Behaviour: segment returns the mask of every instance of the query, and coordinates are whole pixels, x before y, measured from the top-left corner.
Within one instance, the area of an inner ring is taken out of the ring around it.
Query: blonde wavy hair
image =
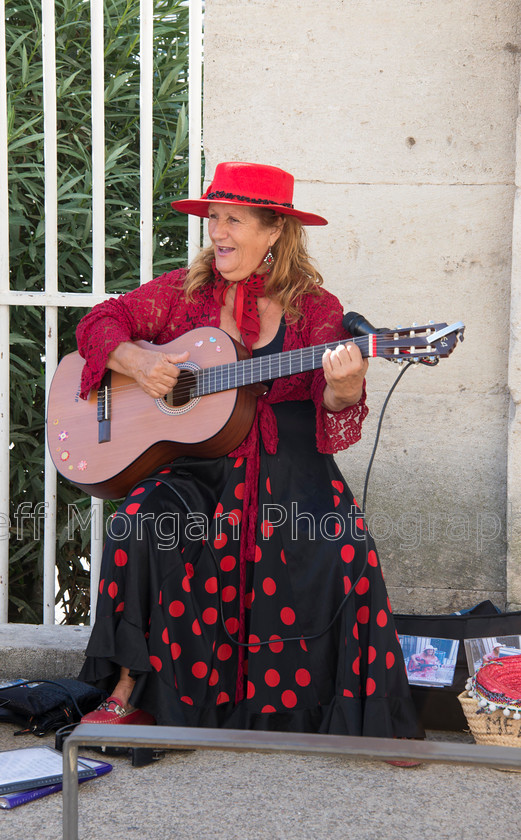
[[[302,313],[299,307],[299,299],[306,294],[318,294],[319,288],[323,283],[323,278],[313,265],[307,251],[307,234],[302,224],[296,217],[278,213],[266,208],[250,207],[250,211],[255,215],[262,226],[267,228],[282,225],[281,234],[272,247],[274,262],[268,277],[265,290],[266,296],[276,298],[290,317],[297,319]],[[214,258],[213,246],[202,249],[193,261],[186,276],[184,286],[186,296],[188,300],[193,300],[198,289],[213,281],[212,262]]]

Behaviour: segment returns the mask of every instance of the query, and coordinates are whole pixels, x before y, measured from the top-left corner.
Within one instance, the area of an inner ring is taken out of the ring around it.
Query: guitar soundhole
[[[191,370],[182,369],[177,383],[173,390],[166,394],[163,399],[167,406],[174,408],[185,406],[193,399],[190,395],[196,385],[195,376]]]

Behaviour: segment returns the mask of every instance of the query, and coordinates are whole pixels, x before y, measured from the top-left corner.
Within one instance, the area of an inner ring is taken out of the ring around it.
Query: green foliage
[[[40,4],[25,0],[6,0],[11,289],[41,291],[45,285],[45,253],[42,36]],[[60,291],[90,291],[92,276],[91,49],[90,0],[55,0],[57,85],[58,172],[58,281]],[[20,505],[34,506],[44,501],[44,315],[42,307],[11,307],[11,494],[10,621],[41,621],[43,546],[36,520],[21,522]],[[105,57],[106,287],[109,292],[124,292],[139,283],[139,0],[105,0]],[[154,275],[175,267],[186,261],[186,221],[171,211],[170,200],[185,194],[188,175],[187,105],[188,15],[182,0],[154,0]],[[57,563],[60,601],[67,623],[82,623],[88,614],[88,561],[90,532],[83,528],[71,541],[67,534],[67,505],[75,504],[84,510],[88,501],[74,488],[59,480],[58,543]],[[59,312],[60,355],[75,349],[74,328],[84,311],[70,308]]]

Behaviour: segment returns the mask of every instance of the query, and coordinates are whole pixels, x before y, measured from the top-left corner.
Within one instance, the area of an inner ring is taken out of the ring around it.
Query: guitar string
[[[287,351],[262,357],[235,361],[192,371],[188,367],[180,370],[188,370],[197,380],[204,380],[198,384],[204,389],[209,383],[203,382],[212,378],[229,379],[236,372],[232,383],[216,390],[227,390],[256,382],[275,374],[277,378],[302,371],[292,371],[292,367],[296,364],[305,364],[314,363],[319,353],[321,358],[326,349],[332,349],[338,345],[338,341],[312,347]],[[119,386],[102,386],[97,390],[102,394],[105,390],[109,395],[116,393],[120,394],[128,390],[133,390],[137,387],[133,382]],[[194,385],[183,385],[173,387],[177,395],[188,396]],[[367,343],[367,337],[361,337],[356,343],[362,347],[365,339]],[[243,379],[247,378],[248,382],[240,382],[241,374]],[[261,374],[261,369],[265,369],[265,373]],[[259,375],[259,379],[253,378]]]
[[[191,397],[194,387],[193,383],[176,385],[170,393],[175,393],[178,403],[176,407],[181,409],[193,399],[236,389],[244,385],[260,382],[265,378],[279,378],[301,372],[291,369],[296,365],[306,370],[306,365],[313,364],[312,370],[320,367],[319,361],[326,349],[338,346],[336,342],[331,343],[260,357],[245,359],[207,368],[200,368],[192,373],[200,392]],[[143,391],[137,383],[132,381],[123,385],[100,387],[97,392],[98,409],[103,409],[104,395],[109,400],[126,394],[130,395],[126,402],[126,407],[130,409],[135,405],[142,403]],[[377,349],[382,350],[396,347],[396,340],[389,340],[379,335],[377,341]],[[369,347],[369,336],[362,336],[351,340],[363,351]],[[60,416],[62,424],[77,415],[71,412]],[[419,350],[417,356],[427,355],[431,357],[436,354]],[[230,383],[230,373],[235,374]],[[166,395],[152,399],[163,399]],[[262,368],[266,372],[262,376]]]
[[[274,374],[250,378],[245,382],[235,380],[231,381],[222,379],[219,383],[215,382],[211,383],[199,382],[197,386],[185,384],[178,385],[164,394],[154,399],[163,399],[173,392],[179,401],[181,405],[191,400],[224,392],[253,384],[259,384],[265,378],[280,378],[297,373],[296,371],[279,371]],[[103,388],[102,386],[97,392],[102,400],[105,393],[109,398],[113,396],[117,397],[130,392],[131,399],[135,393],[137,402],[141,401],[142,390],[137,383],[130,383],[126,385]],[[206,373],[203,369],[200,373]]]
[[[314,347],[288,351],[278,354],[273,354],[259,358],[246,359],[206,368],[200,368],[195,371],[187,370],[197,380],[211,379],[212,376],[221,378],[221,385],[216,387],[216,381],[208,393],[213,393],[237,388],[243,385],[259,382],[268,377],[277,378],[302,372],[290,370],[294,363],[300,360],[301,364],[314,363],[318,351],[323,355],[326,349],[336,348],[337,342]],[[109,396],[113,394],[120,394],[130,391],[137,390],[140,386],[134,383],[128,383],[124,385],[101,387],[97,391],[102,394],[106,392]],[[194,386],[181,384],[173,388],[177,396],[188,398]],[[435,349],[431,351],[414,346],[414,355],[432,357],[440,353]],[[396,341],[388,341],[382,340],[377,350],[400,348]],[[403,345],[403,356],[410,355],[413,348],[409,345]],[[364,339],[368,344],[367,336],[358,341],[352,341],[363,350]],[[203,381],[198,383],[204,392],[195,396],[205,396],[204,389],[210,384]],[[239,382],[241,372],[248,381]],[[230,373],[237,372],[230,385]],[[228,377],[226,386],[222,384],[224,377]],[[268,368],[263,376],[261,373],[261,368]],[[389,358],[400,358],[400,354],[395,354]],[[275,366],[275,373],[270,369]]]

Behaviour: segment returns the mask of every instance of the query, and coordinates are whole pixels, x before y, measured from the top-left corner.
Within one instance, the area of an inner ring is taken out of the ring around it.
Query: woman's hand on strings
[[[143,350],[143,354],[134,372],[134,378],[141,388],[150,396],[155,399],[162,397],[174,388],[177,383],[181,371],[177,365],[187,360],[189,356],[188,350],[181,354],[171,354],[147,350]]]
[[[363,358],[357,345],[348,342],[344,344],[340,344],[333,350],[327,349],[322,358],[322,364],[326,381],[323,399],[324,406],[330,411],[338,411],[348,406],[356,404],[362,395],[363,385],[368,366],[368,360]]]
[[[146,394],[155,399],[162,397],[174,388],[177,383],[180,373],[179,364],[186,361],[189,356],[188,350],[181,354],[174,354],[147,349],[131,342],[124,342],[109,354],[107,365],[113,370],[133,378]]]

